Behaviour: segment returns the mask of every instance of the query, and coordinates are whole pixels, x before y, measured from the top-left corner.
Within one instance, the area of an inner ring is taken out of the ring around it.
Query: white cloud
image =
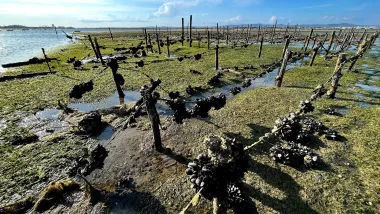
[[[153,13],[153,16],[158,17],[172,17],[176,15],[181,11],[187,9],[198,6],[201,3],[206,3],[210,5],[215,5],[219,4],[223,1],[221,0],[177,0],[173,1],[169,1],[165,2],[159,7],[157,11]]]
[[[323,19],[330,20],[337,18],[334,16],[324,16]]]
[[[272,16],[268,21],[270,21],[268,22],[274,24],[276,22],[277,18],[276,16]]]
[[[126,16],[128,17],[120,17],[109,14],[110,15],[106,15],[94,14],[96,15],[90,14],[92,15],[88,15],[82,16],[79,20],[80,22],[85,23],[100,23],[119,22],[119,23],[126,22],[147,22],[147,20],[144,20],[137,17],[132,17]]]
[[[240,16],[236,16],[238,17],[234,17],[226,20],[225,22],[235,22],[243,20],[242,19],[242,17]]]
[[[204,14],[201,14],[201,16],[208,16],[210,14],[206,13],[202,13]]]

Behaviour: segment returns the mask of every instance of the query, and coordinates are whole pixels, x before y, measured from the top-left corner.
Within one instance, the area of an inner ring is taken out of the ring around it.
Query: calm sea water
[[[24,30],[19,29],[14,31],[0,30],[0,71],[4,73],[5,69],[1,67],[1,64],[13,63],[16,62],[25,61],[36,56],[38,57],[42,55],[41,47],[48,51],[71,42],[65,35],[61,30],[58,30],[58,38],[54,29],[46,30]],[[65,32],[70,35],[75,31],[88,32],[101,32],[108,31],[108,29],[64,29]],[[132,29],[112,29],[113,32],[130,31],[137,31]]]

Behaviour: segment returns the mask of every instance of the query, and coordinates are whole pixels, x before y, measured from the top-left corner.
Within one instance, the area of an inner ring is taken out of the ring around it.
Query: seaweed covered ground
[[[67,95],[73,85],[93,79],[95,88],[92,92],[85,94],[81,102],[98,100],[112,95],[115,91],[110,70],[98,73],[103,69],[99,63],[83,65],[84,70],[74,70],[72,64],[60,63],[56,65],[57,74],[35,78],[0,82],[0,88],[7,93],[1,93],[1,116],[2,126],[0,152],[2,159],[0,163],[0,207],[31,195],[36,196],[49,182],[67,178],[67,172],[76,158],[82,155],[83,148],[92,147],[98,143],[102,144],[109,152],[102,169],[96,170],[86,178],[96,187],[108,192],[120,191],[121,186],[132,192],[102,203],[113,212],[162,213],[179,213],[190,201],[195,194],[185,173],[186,164],[206,149],[202,140],[211,133],[235,139],[247,146],[255,142],[273,128],[276,119],[296,110],[301,100],[308,99],[315,87],[327,80],[333,73],[337,58],[327,61],[318,55],[313,67],[305,66],[293,68],[285,73],[283,88],[263,87],[241,93],[228,100],[226,107],[218,111],[212,110],[207,119],[190,119],[179,125],[173,122],[170,116],[161,116],[161,133],[164,146],[172,151],[167,153],[158,153],[152,150],[153,140],[147,117],[139,119],[137,127],[116,131],[112,138],[102,141],[95,137],[74,134],[70,131],[56,133],[26,145],[12,145],[8,142],[11,137],[32,135],[29,130],[19,126],[19,122],[24,117],[46,108],[54,108],[59,98],[65,103],[73,102]],[[315,103],[316,110],[307,116],[323,122],[326,126],[337,131],[342,136],[338,142],[319,136],[312,137],[307,145],[322,157],[326,166],[318,169],[295,168],[275,163],[269,156],[269,150],[275,142],[257,145],[249,151],[249,167],[243,178],[245,192],[256,205],[258,213],[376,213],[380,208],[380,190],[378,140],[380,122],[376,116],[380,113],[379,87],[379,65],[375,60],[379,53],[371,52],[357,62],[357,72],[344,73],[335,99],[322,98]],[[119,70],[126,80],[123,89],[136,91],[149,81],[140,71],[162,80],[162,89],[158,90],[163,97],[167,96],[164,90],[179,90],[183,95],[188,84],[199,86],[206,90],[213,89],[206,82],[215,75],[214,50],[208,51],[204,43],[200,49],[183,47],[178,43],[171,46],[172,54],[178,56],[192,56],[197,53],[203,53],[201,60],[187,59],[181,62],[174,58],[167,62],[149,63],[154,60],[167,60],[166,54],[150,54],[144,59],[147,65],[143,68],[130,70],[139,59],[129,57]],[[246,48],[220,48],[220,66],[227,67],[253,65],[254,69],[243,70],[247,76],[259,74],[264,70],[260,65],[273,63],[281,58],[282,45],[264,45],[262,59],[257,58],[259,45],[251,45]],[[52,57],[57,57],[64,61],[69,57],[83,58],[93,54],[87,41],[82,41],[47,54]],[[100,45],[105,46],[101,54],[115,53],[114,48],[135,45],[142,40],[115,36],[115,42],[105,37],[99,40]],[[82,205],[73,207],[61,205],[45,212],[60,211],[70,213],[84,212],[98,209]],[[189,209],[188,213],[212,213],[212,203],[201,197],[199,205]],[[240,82],[244,80],[239,74],[223,71],[222,83],[213,90],[221,86]],[[46,65],[35,65],[13,70],[5,75],[16,75],[21,73],[46,71]],[[113,125],[116,121],[125,119],[107,116],[104,120]],[[330,115],[325,112],[329,108],[335,109],[339,114]],[[203,75],[191,74],[190,69],[199,70]]]

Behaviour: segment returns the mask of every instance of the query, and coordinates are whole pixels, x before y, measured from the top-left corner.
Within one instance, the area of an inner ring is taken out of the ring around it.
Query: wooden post
[[[314,61],[318,53],[320,46],[318,46],[314,48],[313,51],[314,51],[313,54],[312,59],[309,65],[310,67],[313,66]]]
[[[363,39],[364,39],[364,38],[366,34],[366,30],[367,31],[366,29],[363,33],[363,34],[359,41],[359,44],[361,44]]]
[[[276,22],[273,28],[272,36],[271,41],[272,45],[274,42],[274,38],[277,25],[277,19]]]
[[[295,27],[294,36],[296,36],[298,25],[298,23]]]
[[[331,89],[327,92],[327,96],[332,99],[335,98],[336,93],[339,85],[339,81],[342,76],[342,72],[343,65],[346,60],[346,55],[347,54],[343,53],[341,54],[340,54],[338,59],[336,65],[333,78],[332,79],[332,85]]]
[[[226,40],[226,45],[230,44],[229,43],[229,27],[227,26]]]
[[[283,59],[285,55],[286,51],[288,48],[290,42],[290,38],[287,38],[286,40],[285,47],[284,47],[281,59]]]
[[[291,52],[288,48],[286,51],[285,57],[283,59],[282,65],[279,72],[278,76],[276,78],[276,85],[277,87],[281,87],[282,85],[283,79],[287,65],[288,60],[291,56]]]
[[[159,52],[160,55],[161,53],[161,49],[160,45],[159,36],[160,35],[156,34],[156,40]]]
[[[192,15],[190,15],[190,47],[192,47]]]
[[[112,33],[110,27],[109,29],[110,34],[113,42],[113,39],[114,41]]]
[[[259,26],[258,30],[257,39],[257,43],[259,43],[259,39],[261,28],[261,26]]]
[[[122,99],[124,99],[125,95],[121,88],[121,87],[117,78],[117,71],[119,67],[117,60],[113,58],[114,59],[111,59],[108,63],[108,65],[111,69],[113,76],[114,81],[116,86],[120,101]]]
[[[145,85],[141,88],[140,92],[142,96],[145,103],[147,112],[150,120],[151,126],[153,132],[154,144],[155,149],[159,152],[163,150],[159,125],[160,127],[160,120],[159,115],[155,106],[155,105],[157,101],[153,96],[152,94],[154,90],[153,86],[149,88],[149,87]]]
[[[219,51],[219,45],[217,44],[215,48],[216,52],[215,53],[215,64],[216,70],[219,70],[219,54],[218,49]]]
[[[168,56],[170,59],[170,47],[169,36],[167,36],[167,50]]]
[[[201,36],[199,32],[198,34],[198,48],[200,48],[201,42]]]
[[[210,31],[207,31],[208,43],[208,50],[210,50]]]
[[[148,38],[146,28],[144,29],[145,43],[146,47],[148,44]]]
[[[92,40],[91,36],[89,34],[88,37],[91,44],[93,50],[97,59],[99,59],[99,56],[97,51]]]
[[[330,39],[328,47],[326,51],[325,58],[326,60],[326,58],[329,53],[331,48],[334,41],[334,39],[336,31],[333,31],[333,32]]]
[[[219,31],[218,22],[217,25],[217,43],[219,46]]]
[[[184,18],[182,18],[182,34],[181,38],[182,42],[182,46],[184,46]]]
[[[151,51],[153,54],[153,48],[151,40],[151,37],[149,33],[148,35],[148,39]]]
[[[262,35],[260,42],[260,47],[259,51],[258,58],[261,58],[262,52],[262,50],[264,38]]]
[[[308,37],[304,50],[306,53],[309,43],[309,42],[313,33],[313,28],[312,28]]]
[[[96,48],[99,55],[99,57],[101,61],[102,65],[105,65],[105,63],[102,57],[100,50],[99,45],[97,41],[97,40],[96,36],[94,40]]]
[[[44,54],[45,61],[48,67],[50,72],[52,72],[51,68],[49,64],[49,60],[45,53],[44,47],[43,49],[42,47],[43,56]]]
[[[312,49],[314,49],[317,39],[318,38],[314,37],[313,42]]]

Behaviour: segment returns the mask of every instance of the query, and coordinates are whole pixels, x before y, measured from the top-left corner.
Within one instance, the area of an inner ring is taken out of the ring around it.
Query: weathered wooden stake
[[[262,50],[264,38],[262,35],[260,42],[260,47],[259,51],[258,58],[261,58],[262,52]]]
[[[91,36],[89,34],[88,37],[91,44],[93,50],[97,59],[99,59],[99,56],[97,51],[92,40]]]
[[[161,48],[159,39],[159,35],[157,33],[156,36],[156,40],[159,52],[160,55],[161,53]]]
[[[100,50],[99,45],[97,41],[97,39],[95,36],[94,43],[95,41],[95,46],[97,50],[99,57],[101,61],[102,65],[105,65],[105,63],[102,57]]]
[[[272,45],[274,42],[274,38],[277,25],[277,19],[273,28],[272,36],[271,41]]]
[[[314,51],[313,54],[312,59],[309,65],[310,67],[313,66],[314,61],[318,53],[320,46],[318,46],[314,48],[313,51]]]
[[[167,36],[167,50],[168,56],[170,59],[170,45],[169,36]]]
[[[45,53],[44,47],[43,49],[42,47],[43,56],[44,54],[45,61],[48,67],[50,72],[52,72],[51,68],[49,64],[49,60]]]
[[[335,98],[336,93],[339,85],[339,81],[342,76],[342,71],[343,65],[346,60],[346,55],[347,54],[344,53],[340,54],[335,68],[334,75],[332,79],[332,85],[331,89],[327,92],[327,96],[332,99]]]
[[[192,47],[192,15],[190,15],[190,47]]]
[[[201,36],[199,32],[198,34],[198,48],[200,48],[201,42]]]
[[[184,34],[184,18],[182,18],[182,34],[181,38],[182,42],[182,46],[184,46],[184,39],[185,41]]]
[[[259,43],[260,37],[259,39],[260,36],[261,26],[259,26],[257,35],[257,39],[256,43]]]
[[[112,39],[112,42],[114,40],[113,37],[110,27],[109,29],[110,35]]]
[[[286,51],[288,48],[290,42],[290,38],[287,38],[286,40],[285,47],[284,47],[281,59],[283,59],[285,55]]]
[[[146,47],[148,44],[148,40],[147,31],[145,27],[144,31],[145,43]]]
[[[325,58],[326,60],[326,58],[329,53],[331,48],[334,41],[334,39],[336,31],[333,31],[333,32],[330,39],[328,47],[326,51]]]
[[[229,27],[227,26],[226,40],[226,45],[230,44],[229,43]]]
[[[278,76],[276,78],[276,85],[277,87],[281,87],[282,85],[283,79],[287,65],[287,63],[289,59],[291,56],[291,52],[288,48],[286,51],[286,53],[283,59],[282,65],[279,72]]]
[[[219,46],[219,27],[217,22],[217,43]]]
[[[148,38],[151,51],[153,54],[153,48],[151,40],[151,38],[150,34],[148,34]]]
[[[161,140],[160,127],[159,129],[160,124],[160,120],[159,115],[155,106],[156,102],[157,102],[153,96],[152,94],[154,90],[152,85],[149,89],[149,87],[145,85],[140,91],[141,94],[145,103],[147,112],[151,123],[151,127],[153,132],[154,144],[155,149],[160,152],[163,150],[162,142]]]
[[[120,101],[122,99],[124,99],[125,95],[123,91],[122,90],[117,77],[117,71],[119,67],[117,60],[113,58],[114,59],[111,59],[108,63],[108,65],[111,69],[113,76],[114,81],[116,86]]]
[[[304,51],[306,52],[309,44],[309,42],[312,36],[313,32],[313,28],[312,28],[308,37],[305,47]]]
[[[207,31],[208,47],[208,50],[210,50],[210,31]]]
[[[218,49],[219,51],[219,45],[217,44],[215,48],[216,52],[215,53],[215,66],[216,70],[219,70],[219,54]]]

